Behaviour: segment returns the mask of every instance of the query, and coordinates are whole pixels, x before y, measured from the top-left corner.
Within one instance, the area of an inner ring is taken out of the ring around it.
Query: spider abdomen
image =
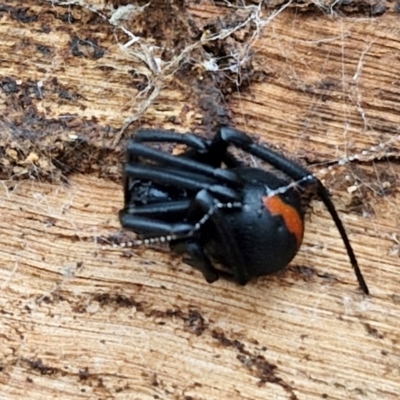
[[[239,250],[249,278],[271,274],[286,267],[296,254],[302,241],[304,229],[303,214],[300,204],[295,193],[290,189],[283,195],[276,194],[270,197],[266,194],[271,189],[267,184],[277,185],[279,180],[280,187],[287,182],[263,171],[263,179],[247,183],[243,190],[243,208],[239,210],[226,211],[224,217],[233,239]],[[234,270],[237,260],[233,259],[231,249],[212,246],[211,252],[217,252],[216,256],[223,259],[224,263]],[[257,174],[259,176],[259,170],[255,170]],[[217,238],[216,242],[220,242],[220,238]],[[247,176],[251,171],[246,171]]]

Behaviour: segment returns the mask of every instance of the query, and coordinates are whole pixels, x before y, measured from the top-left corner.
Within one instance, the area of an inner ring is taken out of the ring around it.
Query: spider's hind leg
[[[196,240],[192,239],[183,240],[171,241],[170,246],[171,250],[178,254],[188,254],[190,257],[184,257],[183,260],[185,263],[201,271],[204,277],[208,283],[212,283],[217,280],[218,280],[219,276],[218,271],[214,267],[212,263],[205,253],[202,247]]]
[[[235,208],[241,208],[242,206],[240,202],[230,203],[222,203],[207,190],[200,190],[197,194],[189,210],[189,214],[194,215],[197,213],[204,215],[203,220],[198,223],[202,225],[209,220],[216,232],[221,248],[226,250],[223,257],[225,262],[231,270],[230,273],[235,281],[241,285],[245,285],[251,277],[248,272],[243,260],[242,254],[239,250],[239,246],[226,223],[226,220],[224,214],[221,209],[224,208],[230,209]],[[209,233],[203,231],[203,235],[208,235]]]
[[[179,254],[186,254],[190,257],[184,257],[184,262],[202,272],[207,282],[212,283],[218,279],[219,275],[209,259],[205,254],[202,247],[196,239],[188,236],[195,231],[196,226],[192,224],[183,222],[166,222],[170,219],[176,220],[180,213],[187,211],[188,205],[188,201],[176,201],[176,202],[147,205],[136,207],[127,207],[120,211],[119,215],[121,224],[124,228],[130,229],[139,235],[140,240],[146,243],[161,242],[169,242],[171,250]]]

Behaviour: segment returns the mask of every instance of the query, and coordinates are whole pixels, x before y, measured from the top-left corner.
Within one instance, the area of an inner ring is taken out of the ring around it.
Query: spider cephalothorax
[[[159,130],[139,130],[128,144],[127,153],[128,159],[124,166],[124,206],[119,215],[122,226],[135,232],[144,243],[151,243],[155,241],[167,241],[174,252],[187,255],[186,262],[200,270],[208,282],[214,282],[222,272],[214,267],[215,260],[221,262],[238,283],[245,284],[254,277],[267,275],[282,269],[294,258],[302,242],[304,227],[304,215],[300,201],[301,189],[312,186],[329,211],[340,233],[361,288],[367,294],[368,289],[360,270],[345,230],[326,189],[314,175],[303,167],[266,147],[256,144],[245,134],[232,128],[222,127],[211,141],[192,134],[182,134]],[[245,166],[227,149],[231,144],[268,163],[292,180],[280,177],[273,172]],[[185,144],[189,149],[177,156],[143,145],[144,142]]]

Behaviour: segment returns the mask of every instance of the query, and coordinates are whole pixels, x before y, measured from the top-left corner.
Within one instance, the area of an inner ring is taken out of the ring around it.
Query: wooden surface
[[[354,3],[334,9],[327,4],[278,5],[265,9],[227,7],[225,2],[200,1],[154,2],[124,22],[124,28],[141,39],[130,46],[120,47],[132,38],[107,20],[113,14],[100,0],[61,7],[57,1],[7,1],[0,4],[0,289],[0,399],[185,399],[398,399],[400,391],[400,211],[399,189],[400,63],[399,16],[394,3]],[[304,245],[288,269],[279,275],[258,279],[243,287],[221,280],[209,286],[200,274],[170,254],[149,249],[120,249],[98,239],[119,232],[117,213],[122,204],[120,168],[126,138],[139,126],[164,127],[182,132],[192,130],[210,138],[217,123],[231,123],[318,172],[332,164],[332,170],[320,175],[330,189],[372,294],[368,298],[360,293],[339,235],[321,202],[313,201],[308,215]],[[337,159],[364,152],[360,161],[338,166]],[[122,133],[121,129],[130,117],[134,122]],[[280,15],[271,14],[285,6]]]

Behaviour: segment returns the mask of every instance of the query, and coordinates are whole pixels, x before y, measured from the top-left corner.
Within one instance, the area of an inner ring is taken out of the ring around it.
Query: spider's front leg
[[[204,178],[216,180],[221,183],[229,184],[237,187],[241,185],[236,174],[226,169],[216,168],[204,162],[197,161],[194,157],[176,156],[163,152],[142,144],[130,141],[127,148],[128,162],[126,165],[132,165],[143,164],[137,160],[140,158],[157,163],[167,169],[174,169],[200,175]]]
[[[163,185],[166,187],[186,190],[190,193],[195,193],[205,188],[215,195],[220,196],[229,201],[234,201],[240,198],[237,191],[227,186],[219,184],[219,180],[208,177],[198,173],[191,172],[181,168],[181,169],[170,167],[169,168],[156,166],[151,164],[145,165],[126,163],[124,167],[124,193],[125,207],[131,203],[131,182],[136,180],[141,181],[150,182]],[[236,174],[222,170],[216,170],[228,176],[228,172],[238,185],[240,182]]]
[[[132,138],[132,141],[140,143],[143,142],[168,143],[174,143],[183,144],[189,147],[203,152],[207,151],[209,146],[210,142],[194,134],[188,133],[181,134],[179,133],[164,130],[156,129],[141,129],[136,132]]]
[[[143,130],[138,130],[132,138],[132,142],[141,143],[146,143],[150,142],[157,143],[173,143],[186,145],[188,149],[183,153],[180,156],[214,167],[220,167],[223,162],[228,168],[240,167],[243,164],[233,156],[233,155],[214,147],[210,147],[212,141],[203,138],[197,135],[190,133],[181,134],[169,131],[153,129],[145,129]],[[136,156],[133,152],[130,156],[132,161]],[[128,148],[128,156],[130,152]]]

